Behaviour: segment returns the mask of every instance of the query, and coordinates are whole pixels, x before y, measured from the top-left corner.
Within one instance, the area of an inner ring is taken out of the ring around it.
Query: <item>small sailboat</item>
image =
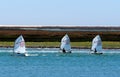
[[[102,54],[102,43],[101,39],[99,35],[97,35],[92,41],[92,45],[91,49],[93,52],[91,53],[98,54]]]
[[[70,40],[69,36],[66,34],[61,40],[61,44],[60,48],[62,51],[60,52],[67,53],[71,53],[71,49]]]
[[[25,45],[25,43],[24,39],[22,35],[20,35],[15,41],[14,45],[13,54],[15,55],[24,56],[28,56]]]

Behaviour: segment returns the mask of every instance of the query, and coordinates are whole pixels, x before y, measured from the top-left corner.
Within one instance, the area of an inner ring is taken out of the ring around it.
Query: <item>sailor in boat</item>
[[[66,53],[65,49],[63,47],[62,52],[65,53]]]
[[[38,56],[38,54],[28,54],[26,50],[25,41],[22,35],[20,35],[15,41],[13,51],[13,55],[20,56]]]
[[[71,53],[71,49],[70,40],[69,36],[66,34],[61,40],[61,44],[60,48],[62,51],[60,52],[65,53]]]
[[[94,53],[97,53],[96,47]]]
[[[25,41],[22,35],[20,35],[15,41],[14,45],[13,54],[17,56],[27,56],[26,48],[25,45]]]
[[[101,39],[99,35],[98,35],[93,39],[92,44],[91,50],[94,51],[91,53],[98,54],[102,54],[101,49],[102,51],[102,43]]]

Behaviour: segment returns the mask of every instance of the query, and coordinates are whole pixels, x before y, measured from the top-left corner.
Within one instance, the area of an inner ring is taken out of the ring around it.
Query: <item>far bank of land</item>
[[[47,26],[30,27],[10,26],[6,27],[8,26],[3,27],[5,26],[0,26],[0,46],[3,47],[13,47],[14,42],[17,37],[22,34],[26,42],[26,46],[29,47],[59,47],[60,45],[61,38],[66,34],[68,34],[70,38],[71,42],[71,46],[74,48],[89,48],[91,47],[91,43],[92,39],[97,35],[101,35],[100,36],[103,42],[103,48],[120,48],[120,27],[96,27],[98,26],[94,27],[83,27],[79,26],[67,27],[55,26],[57,27],[53,26],[55,27]]]

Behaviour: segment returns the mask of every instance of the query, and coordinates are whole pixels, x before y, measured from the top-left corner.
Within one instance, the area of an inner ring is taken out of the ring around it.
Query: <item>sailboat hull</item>
[[[31,56],[40,56],[37,54],[33,54],[21,53],[14,53],[14,56],[26,56],[24,57]]]
[[[60,50],[61,53],[73,53],[71,51],[67,51],[63,52],[64,51]]]
[[[14,53],[14,56],[26,56],[26,54],[22,53]]]
[[[102,54],[104,54],[102,52],[98,52],[94,53],[96,52],[91,52],[91,54],[99,54],[97,55]]]

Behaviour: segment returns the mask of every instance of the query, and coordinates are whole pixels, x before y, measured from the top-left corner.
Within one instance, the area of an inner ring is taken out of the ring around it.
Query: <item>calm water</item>
[[[120,54],[119,52],[120,50],[104,50],[104,53],[106,54],[100,55],[88,54],[89,50],[85,49],[79,50],[72,50],[75,52],[71,54],[65,54],[57,53],[58,51],[58,49],[27,49],[28,52],[34,54],[32,53],[36,53],[40,55],[39,56],[23,57],[11,56],[12,52],[12,49],[10,48],[0,48],[0,77],[119,77],[120,75]]]

